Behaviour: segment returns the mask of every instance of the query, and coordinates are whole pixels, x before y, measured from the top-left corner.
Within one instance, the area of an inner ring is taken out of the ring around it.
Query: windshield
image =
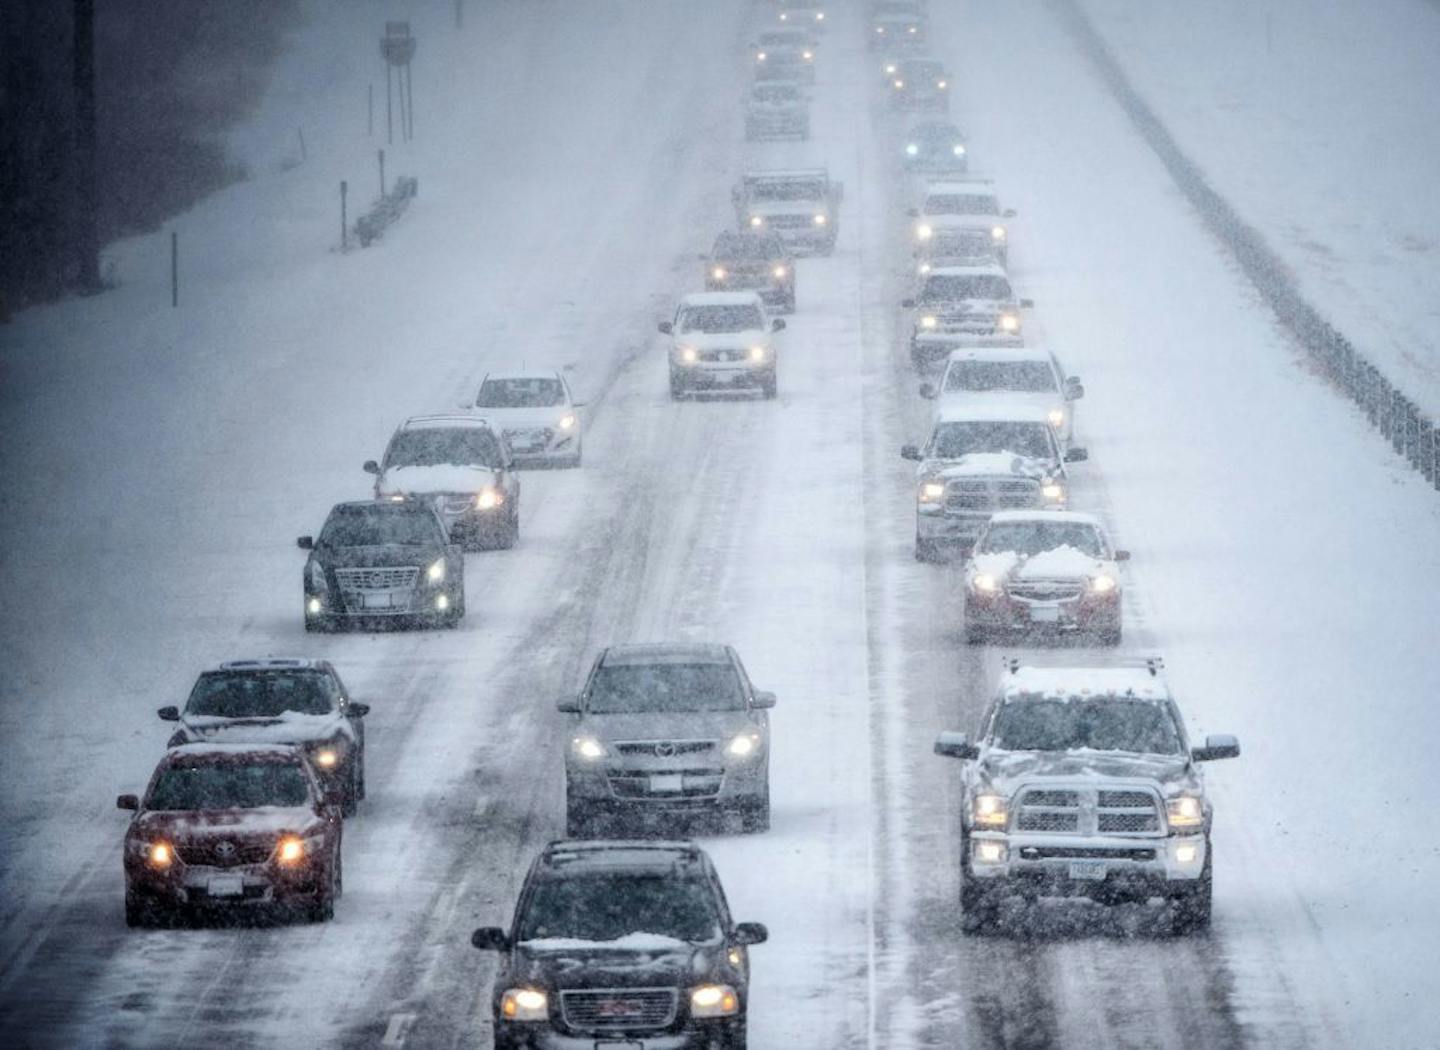
[[[1158,703],[1110,697],[1087,699],[1018,699],[1005,703],[996,715],[992,740],[997,748],[1015,751],[1063,751],[1085,749],[1171,755],[1181,751],[1180,734],[1168,710]]]
[[[745,702],[740,680],[734,668],[728,663],[609,664],[598,668],[591,682],[588,703],[589,713],[643,713],[704,712],[744,710]]]
[[[346,547],[392,545],[421,546],[443,544],[444,538],[433,515],[418,508],[386,506],[382,504],[371,507],[344,507],[335,509],[323,528],[318,541],[319,546]]]
[[[524,378],[488,379],[484,381],[476,398],[476,408],[532,408],[560,406],[565,402],[564,386],[558,378],[548,377],[526,377]],[[493,452],[494,444],[492,440],[490,446]],[[480,432],[483,437],[490,437]]]
[[[951,302],[969,300],[1011,300],[1013,294],[1007,279],[999,274],[975,274],[971,275],[932,275],[926,281],[920,297],[922,302]]]
[[[193,688],[185,709],[189,715],[235,718],[276,717],[288,712],[309,715],[326,715],[334,710],[332,684],[328,675],[317,671],[289,671],[274,673],[242,673],[216,672],[203,674]]]
[[[1004,362],[1000,361],[958,361],[951,364],[945,373],[944,391],[970,391],[1055,392],[1057,388],[1053,371],[1047,363],[1039,361]]]
[[[824,180],[814,179],[785,179],[773,181],[754,181],[748,184],[749,194],[752,200],[766,202],[807,201],[822,201],[826,195],[826,186]]]
[[[738,259],[766,261],[783,257],[784,249],[778,238],[771,237],[725,234],[717,238],[712,254],[715,259]]]
[[[996,197],[988,194],[936,194],[926,198],[923,211],[925,215],[975,215],[998,216],[1000,211]]]
[[[1097,529],[1088,524],[1076,522],[1054,522],[1025,521],[1021,522],[994,522],[977,548],[977,553],[1016,552],[1028,557],[1065,547],[1071,548],[1093,558],[1107,557],[1104,544]]]
[[[699,332],[710,334],[721,334],[757,330],[763,327],[761,312],[758,306],[751,304],[688,306],[681,310],[678,328],[681,333]]]
[[[717,940],[722,932],[713,899],[702,885],[685,879],[662,875],[605,873],[541,879],[535,885],[519,929],[519,941],[558,938],[597,942],[614,941],[632,934],[657,934],[693,943]]]
[[[457,465],[499,467],[501,458],[499,446],[493,434],[481,427],[426,427],[401,430],[394,435],[386,454],[385,469],[412,466]]]
[[[266,762],[247,764],[220,762],[205,762],[199,764],[169,767],[162,772],[147,801],[146,808],[150,810],[189,810],[244,809],[266,806],[291,807],[307,805],[310,798],[309,785],[300,767],[292,762]]]
[[[935,429],[929,453],[932,458],[956,459],[969,454],[1006,452],[1034,459],[1056,460],[1057,456],[1050,429],[1046,423],[989,421],[941,422]]]

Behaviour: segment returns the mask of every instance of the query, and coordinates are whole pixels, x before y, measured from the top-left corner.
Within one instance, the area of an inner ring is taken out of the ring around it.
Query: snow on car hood
[[[1024,580],[1084,579],[1105,572],[1113,566],[1105,559],[1097,559],[1071,546],[1062,546],[1026,558],[1014,551],[1004,551],[976,554],[973,559],[975,569],[1000,579],[1009,578]]]
[[[311,557],[327,570],[338,568],[368,568],[409,567],[426,564],[444,555],[446,549],[438,544],[427,544],[414,545],[394,544],[367,546],[318,548]]]
[[[298,744],[333,738],[344,726],[344,719],[335,713],[316,715],[287,711],[275,716],[239,718],[197,715],[184,715],[181,724],[192,740],[213,743],[277,743]]]
[[[1178,788],[1199,790],[1199,778],[1193,773],[1187,756],[1093,751],[1088,749],[1060,752],[1014,751],[993,749],[982,754],[977,771],[991,788],[1008,796],[1024,784],[1038,780],[1086,780],[1122,779],[1151,781],[1161,786],[1163,795],[1173,795]]]
[[[486,420],[502,430],[552,428],[557,428],[562,417],[573,411],[562,405],[543,407],[485,408],[476,410],[483,413]]]
[[[722,745],[735,735],[756,728],[757,721],[745,710],[712,712],[689,712],[632,714],[628,713],[604,714],[587,713],[581,721],[578,733],[592,735],[604,742],[629,741],[717,740]]]
[[[760,329],[754,329],[731,333],[718,333],[688,332],[676,335],[675,340],[677,345],[694,347],[698,350],[719,349],[746,348],[757,345],[768,346],[770,342],[770,334]]]
[[[544,984],[554,988],[621,988],[639,986],[687,986],[710,975],[719,954],[719,942],[713,943],[714,951],[707,951],[705,947],[660,934],[637,932],[615,941],[595,942],[556,938],[523,941],[516,945],[511,973],[526,981]]]
[[[149,834],[158,833],[190,841],[238,835],[276,835],[287,832],[303,835],[323,822],[309,807],[265,806],[242,809],[187,811],[146,811],[137,816],[132,824],[132,830]]]
[[[382,497],[399,494],[461,492],[478,492],[495,482],[497,472],[487,467],[466,465],[441,464],[430,466],[404,466],[387,469],[377,483],[377,491]]]
[[[1055,466],[1045,461],[1002,451],[993,453],[971,453],[955,459],[930,459],[921,464],[917,472],[921,477],[939,480],[947,480],[979,475],[1015,476],[1041,479],[1056,474]]]

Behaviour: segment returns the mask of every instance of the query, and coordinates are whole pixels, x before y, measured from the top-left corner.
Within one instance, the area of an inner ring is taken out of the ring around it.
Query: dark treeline
[[[299,19],[299,0],[95,0],[98,220],[101,245],[121,235],[148,230],[219,187],[245,175],[225,153],[222,133],[258,103],[273,61]],[[0,319],[11,309],[62,293],[74,285],[76,210],[72,0],[5,0],[0,3]]]

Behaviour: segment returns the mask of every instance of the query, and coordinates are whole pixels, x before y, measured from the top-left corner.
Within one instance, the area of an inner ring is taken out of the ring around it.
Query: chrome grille
[[[177,847],[177,852],[183,863],[190,866],[229,867],[265,863],[273,851],[273,844],[245,844],[221,840],[214,842],[189,844]]]
[[[659,740],[657,741],[638,741],[618,742],[613,745],[617,752],[624,754],[653,756],[663,758],[675,755],[694,754],[716,750],[717,742],[705,740],[683,740],[677,741]]]
[[[345,591],[393,590],[413,587],[419,575],[419,568],[415,566],[402,567],[364,568],[336,568],[334,572],[340,588]]]
[[[1041,505],[1040,483],[1032,479],[1008,479],[969,479],[952,481],[947,484],[945,503],[948,512],[989,512],[1000,509],[1025,509]]]
[[[562,1015],[567,1026],[583,1030],[620,1030],[664,1028],[674,1021],[677,1008],[677,993],[675,989],[655,988],[567,990],[560,993]]]
[[[699,353],[700,360],[711,363],[742,362],[746,360],[748,356],[747,350],[736,348],[734,349],[706,350]]]
[[[1158,799],[1152,793],[1142,790],[1032,788],[1023,790],[1017,795],[1015,825],[1017,831],[1112,835],[1157,834],[1163,829]]]
[[[1013,597],[1035,601],[1063,601],[1078,598],[1081,592],[1081,586],[1077,581],[1054,580],[1018,580],[1010,583],[1009,592]]]
[[[777,229],[797,229],[808,228],[815,224],[812,214],[803,215],[775,215],[766,217],[765,221],[767,226]]]

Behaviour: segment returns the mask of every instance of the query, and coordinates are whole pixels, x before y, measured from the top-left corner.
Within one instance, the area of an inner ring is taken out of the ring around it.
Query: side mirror
[[[665,334],[673,334],[673,323],[666,321],[662,321],[657,326],[659,332]]]
[[[918,208],[912,207],[906,210],[906,214],[908,217],[915,218],[919,217],[920,213]]]
[[[915,445],[903,445],[900,451],[901,458],[906,460],[919,462],[922,459],[919,448]]]
[[[775,707],[777,699],[773,692],[757,690],[752,697],[751,706],[758,709],[769,709]]]
[[[471,936],[471,945],[477,949],[502,951],[510,949],[510,939],[503,930],[493,927],[484,927],[474,930]]]
[[[919,389],[920,396],[925,399],[935,399],[939,393],[938,388],[932,383],[926,382],[921,385]]]
[[[580,704],[578,698],[571,697],[560,700],[556,706],[558,712],[566,714],[580,714]]]
[[[1014,218],[1017,214],[1016,210],[1012,208],[1008,208],[1003,211],[1003,217],[1008,218]]]
[[[158,716],[161,720],[173,722],[179,721],[180,717],[179,711],[176,706],[166,706],[160,708],[157,712]]]
[[[1023,308],[1033,308],[1034,304],[1034,300],[1029,298],[1023,298],[1019,300],[1019,305]]]
[[[1113,560],[1117,562],[1123,562],[1131,560],[1131,553],[1127,550],[1116,550],[1113,555]]]
[[[378,476],[381,472],[378,463],[374,460],[366,460],[362,466],[362,470],[366,473]]]
[[[1078,400],[1084,398],[1084,388],[1077,377],[1069,377],[1065,383],[1065,396],[1067,400]]]
[[[1207,736],[1205,746],[1192,749],[1192,759],[1197,762],[1234,758],[1240,756],[1240,746],[1238,740],[1235,736],[1227,734],[1213,734]]]
[[[758,945],[768,941],[768,929],[764,924],[753,922],[741,922],[736,925],[732,938],[735,944],[743,946]]]
[[[1089,457],[1087,448],[1081,447],[1073,447],[1066,451],[1064,457],[1064,462],[1069,463],[1087,461]]]
[[[774,319],[771,324],[771,332],[778,332],[786,329],[786,322],[782,319]]]
[[[347,711],[349,715],[358,718],[362,718],[366,716],[370,713],[371,709],[370,705],[365,703],[352,701],[347,704]]]
[[[966,733],[945,731],[939,734],[934,746],[934,753],[939,756],[965,760],[972,760],[978,758],[979,751],[977,746],[969,742]]]
[[[131,794],[122,794],[117,797],[116,804],[118,809],[132,811],[139,811],[139,801],[138,796]]]
[[[916,305],[916,300],[913,298],[907,298],[901,301],[901,306],[905,308],[914,308]]]
[[[312,550],[314,547],[313,537],[309,535],[304,535],[297,538],[297,546],[303,550]]]

